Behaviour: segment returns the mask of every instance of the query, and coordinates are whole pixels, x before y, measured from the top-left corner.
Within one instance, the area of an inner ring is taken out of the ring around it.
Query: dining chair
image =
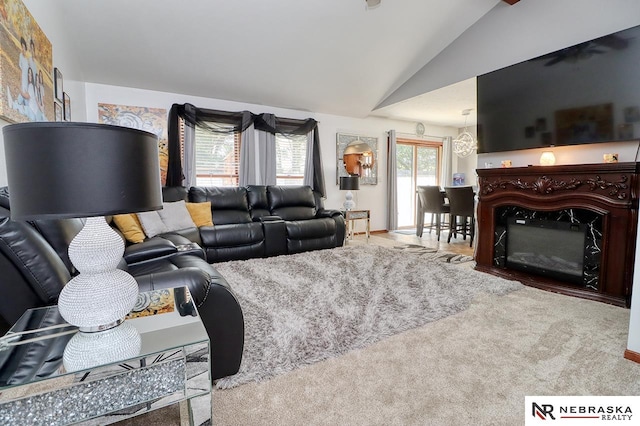
[[[447,242],[449,243],[453,235],[457,236],[457,233],[462,233],[464,239],[466,240],[467,233],[470,237],[470,246],[472,246],[475,230],[475,194],[471,186],[463,186],[459,187],[445,187],[446,196],[449,200],[450,212],[450,216],[449,233]]]
[[[418,210],[416,234],[418,237],[422,237],[425,226],[424,223],[424,216],[427,212],[431,214],[431,225],[426,226],[431,234],[433,228],[435,227],[438,241],[440,240],[440,236],[442,224],[442,214],[449,215],[449,205],[446,204],[444,194],[439,186],[417,186],[418,200]]]

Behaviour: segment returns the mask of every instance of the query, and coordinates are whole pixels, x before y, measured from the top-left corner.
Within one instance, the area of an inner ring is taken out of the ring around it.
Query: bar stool
[[[450,242],[452,235],[457,235],[458,232],[462,233],[464,240],[469,233],[470,237],[470,246],[472,246],[475,229],[475,195],[472,187],[468,186],[445,188],[446,194],[449,201],[450,211],[450,217],[449,234],[447,242]],[[459,224],[458,218],[463,219]]]
[[[441,190],[439,186],[417,186],[418,200],[418,216],[416,234],[418,237],[422,237],[424,227],[424,217],[425,213],[431,213],[431,225],[425,227],[429,228],[429,233],[435,226],[438,242],[440,239],[441,227],[443,214],[449,214],[449,206],[445,202],[444,194]]]

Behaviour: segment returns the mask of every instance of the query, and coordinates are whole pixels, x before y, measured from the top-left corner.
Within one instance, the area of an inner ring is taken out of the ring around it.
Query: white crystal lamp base
[[[116,325],[130,312],[136,302],[138,294],[138,287],[134,278],[126,272],[116,268],[124,253],[124,243],[121,237],[108,225],[103,217],[92,217],[87,219],[84,227],[72,241],[69,248],[69,258],[80,274],[70,280],[64,287],[59,297],[58,304],[59,312],[68,323],[79,327],[81,331],[97,331],[107,329]]]
[[[63,362],[64,366],[67,371],[76,371],[112,363],[134,357],[140,353],[141,345],[141,338],[140,334],[134,326],[127,322],[125,322],[114,328],[105,331],[93,333],[78,333],[73,336],[65,348],[63,356]]]
[[[345,209],[345,210],[349,211],[354,209],[356,204],[353,200],[353,195],[351,191],[347,191],[345,195],[345,201],[343,205]]]

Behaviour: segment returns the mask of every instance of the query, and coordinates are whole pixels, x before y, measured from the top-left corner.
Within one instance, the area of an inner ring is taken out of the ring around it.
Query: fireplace
[[[580,286],[586,286],[587,279],[584,273],[584,262],[586,243],[587,226],[585,224],[547,220],[525,219],[514,217],[510,217],[507,223],[506,230],[506,244],[505,267],[556,279]]]
[[[638,175],[640,163],[617,163],[562,166],[535,166],[515,168],[479,169],[478,235],[477,239],[476,268],[480,270],[520,281],[527,285],[566,294],[629,307],[635,255],[635,239],[638,217]]]

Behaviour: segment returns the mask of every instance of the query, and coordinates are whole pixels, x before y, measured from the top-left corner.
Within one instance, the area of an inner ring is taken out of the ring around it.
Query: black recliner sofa
[[[201,251],[181,253],[167,250],[166,239],[153,238],[127,249],[130,265],[123,260],[119,266],[133,275],[141,291],[184,286],[188,287],[211,341],[211,358],[212,380],[234,374],[239,370],[244,343],[244,322],[241,308],[226,281],[215,268],[204,260]],[[8,189],[0,188],[0,285],[0,315],[7,325],[14,324],[27,309],[55,304],[62,288],[75,272],[67,254],[68,245],[83,225],[82,219],[39,220],[30,222],[11,221]],[[35,362],[30,368],[38,369],[46,367]]]
[[[158,236],[169,240],[178,246],[194,241],[205,251],[206,259],[210,263],[296,253],[313,250],[333,248],[344,245],[345,231],[345,223],[342,214],[337,210],[325,209],[320,195],[307,186],[261,186],[252,185],[245,187],[192,187],[188,190],[183,187],[173,187],[163,188],[163,197],[165,201],[211,202],[213,226],[205,226],[164,233]],[[131,245],[126,251],[132,250]]]

